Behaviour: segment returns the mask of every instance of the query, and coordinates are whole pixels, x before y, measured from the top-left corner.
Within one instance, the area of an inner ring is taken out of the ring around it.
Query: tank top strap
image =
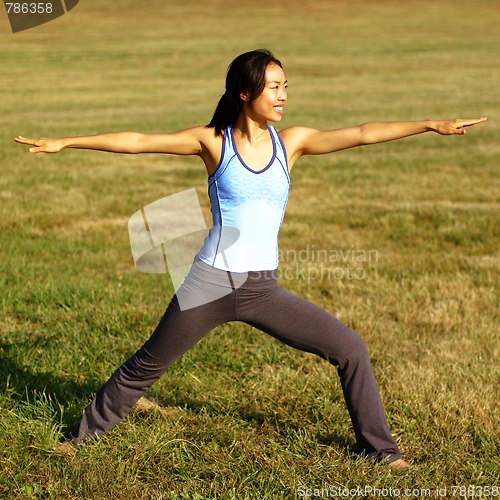
[[[290,182],[288,163],[287,153],[283,142],[279,133],[275,127],[269,125],[269,129],[271,133],[272,138],[275,144],[276,152],[276,156],[282,167],[286,175],[289,182]]]
[[[229,157],[232,157],[235,153],[236,155],[236,150],[235,146],[233,142],[233,134],[232,129],[234,128],[230,125],[225,129],[224,134],[224,138],[225,146],[226,150],[229,155]]]
[[[224,131],[223,141],[220,162],[214,173],[208,179],[218,178],[226,169],[233,158],[236,157],[241,159],[239,156],[234,141],[233,128],[230,124]],[[289,182],[288,161],[286,151],[283,142],[279,133],[275,127],[268,125],[268,129],[272,140],[274,153],[273,157],[273,161],[277,160],[286,174]]]
[[[225,171],[233,157],[237,155],[236,154],[231,137],[230,125],[224,131],[223,139],[222,144],[221,156],[217,167],[213,173],[208,177],[209,183],[214,180],[218,178]]]

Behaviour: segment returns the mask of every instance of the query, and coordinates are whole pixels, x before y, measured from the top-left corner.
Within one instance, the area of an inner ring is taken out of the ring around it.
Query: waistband
[[[229,282],[233,288],[242,288],[264,286],[268,286],[277,283],[279,273],[277,268],[273,270],[252,271],[244,272],[235,272],[218,269],[197,258],[194,261],[189,274],[194,274],[198,278],[208,283],[223,285]]]

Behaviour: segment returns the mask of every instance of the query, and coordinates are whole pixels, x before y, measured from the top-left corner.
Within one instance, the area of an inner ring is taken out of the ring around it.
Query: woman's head
[[[225,91],[219,102],[212,119],[208,126],[214,128],[216,135],[220,135],[225,128],[230,125],[234,125],[242,110],[244,102],[241,97],[242,92],[249,95],[247,102],[253,102],[262,92],[266,83],[266,68],[272,63],[282,67],[281,63],[268,49],[260,49],[244,53],[235,58],[230,65],[227,72]]]

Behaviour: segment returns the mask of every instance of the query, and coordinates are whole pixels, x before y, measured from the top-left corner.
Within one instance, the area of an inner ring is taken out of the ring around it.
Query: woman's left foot
[[[395,471],[400,471],[406,469],[410,467],[409,463],[402,459],[397,459],[397,460],[390,462],[389,463],[390,468]]]

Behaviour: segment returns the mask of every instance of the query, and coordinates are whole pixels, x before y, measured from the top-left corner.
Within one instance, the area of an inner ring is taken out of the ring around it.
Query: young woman
[[[243,321],[298,349],[318,355],[337,367],[356,439],[355,455],[379,461],[387,461],[395,470],[407,467],[389,430],[364,340],[327,312],[280,287],[277,282],[278,251],[277,241],[290,186],[289,174],[296,161],[303,155],[325,154],[348,148],[397,139],[430,131],[445,135],[465,134],[465,128],[481,122],[486,118],[466,120],[434,120],[403,122],[373,122],[354,127],[323,131],[305,127],[290,127],[279,132],[267,123],[281,121],[287,99],[287,82],[281,63],[266,49],[240,54],[228,68],[225,91],[209,124],[173,133],[148,134],[128,132],[50,139],[15,138],[18,143],[31,145],[30,153],[55,153],[67,148],[91,149],[119,153],[163,153],[199,156],[204,162],[208,175],[208,191],[212,206],[213,225],[185,280],[172,299],[163,317],[150,339],[118,369],[100,390],[71,435],[70,442],[74,445],[103,434],[123,419],[143,394],[172,364],[216,326],[229,321]],[[223,242],[226,233],[239,235],[229,246]],[[186,308],[181,303],[196,304]]]

